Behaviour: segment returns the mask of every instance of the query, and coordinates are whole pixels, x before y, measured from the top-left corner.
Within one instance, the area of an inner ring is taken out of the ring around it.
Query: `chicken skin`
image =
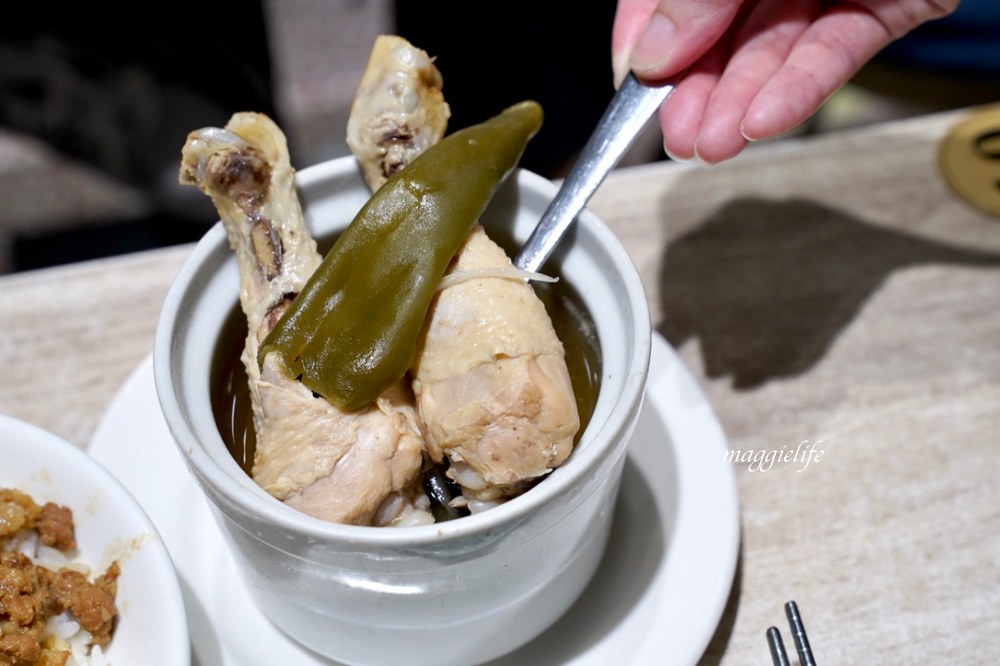
[[[466,497],[489,501],[518,493],[566,460],[571,452],[580,421],[562,344],[541,301],[527,282],[520,277],[489,277],[490,271],[501,273],[512,266],[509,259],[478,224],[460,251],[448,273],[458,282],[446,287],[436,296],[412,370],[414,391],[429,454],[434,461],[450,460],[449,474],[461,487]]]

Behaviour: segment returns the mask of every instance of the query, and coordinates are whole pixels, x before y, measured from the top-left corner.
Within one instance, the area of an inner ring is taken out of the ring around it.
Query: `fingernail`
[[[672,47],[672,41],[676,33],[676,28],[672,21],[664,15],[659,13],[654,13],[648,25],[636,44],[631,54],[630,61],[633,68],[640,71],[655,69],[665,63]]]
[[[623,51],[613,54],[612,58],[613,78],[613,83],[616,90],[619,88],[629,72],[629,57],[628,53]]]
[[[696,159],[701,163],[709,166],[713,166],[717,163],[706,159],[699,154],[698,147],[698,139],[696,139],[693,146],[694,155],[694,159]]]
[[[746,132],[745,127],[743,122],[740,122],[739,130],[743,138],[749,142],[753,142],[759,139],[751,136]]]
[[[664,146],[665,153],[670,160],[680,163],[685,163],[693,161],[694,157],[682,157],[674,154]]]

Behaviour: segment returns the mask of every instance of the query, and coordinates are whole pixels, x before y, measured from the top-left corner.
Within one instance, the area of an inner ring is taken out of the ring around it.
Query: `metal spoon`
[[[605,178],[631,146],[652,116],[674,89],[673,83],[653,85],[641,82],[630,72],[616,93],[587,143],[536,227],[516,258],[515,265],[524,270],[537,271],[554,250],[557,244]]]

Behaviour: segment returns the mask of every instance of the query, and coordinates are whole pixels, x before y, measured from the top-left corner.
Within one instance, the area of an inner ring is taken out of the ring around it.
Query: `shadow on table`
[[[947,263],[980,266],[1000,266],[1000,255],[960,249],[881,228],[838,211],[803,200],[774,201],[748,198],[731,201],[705,220],[699,227],[673,241],[666,250],[659,279],[663,317],[657,328],[675,348],[693,336],[699,339],[707,377],[731,376],[735,389],[752,389],[772,379],[800,374],[815,364],[883,281],[897,269],[922,263]]]

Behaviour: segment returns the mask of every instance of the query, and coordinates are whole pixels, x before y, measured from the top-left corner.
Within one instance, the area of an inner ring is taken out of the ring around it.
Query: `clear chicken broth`
[[[241,355],[247,331],[246,321],[238,303],[230,312],[215,349],[211,373],[212,408],[219,431],[228,449],[242,469],[249,475],[253,464],[255,441],[247,376],[241,360]],[[577,292],[564,280],[554,283],[534,283],[535,291],[544,303],[557,333],[565,348],[567,365],[573,386],[581,424],[577,439],[588,424],[597,400],[602,366],[599,341],[594,323]]]

